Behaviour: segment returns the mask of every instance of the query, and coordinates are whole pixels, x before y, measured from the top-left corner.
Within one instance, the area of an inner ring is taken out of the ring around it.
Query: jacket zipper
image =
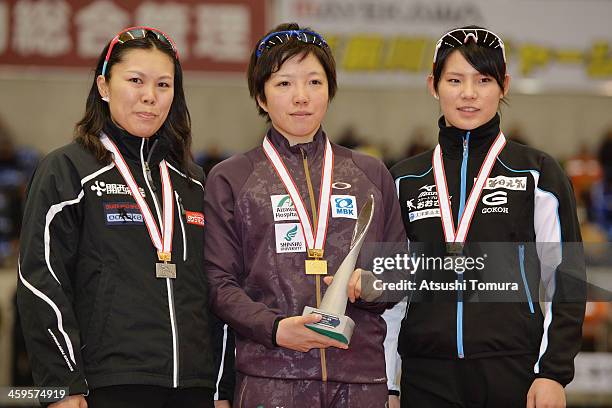
[[[531,314],[535,313],[532,299],[528,283],[526,276],[525,267],[525,245],[521,243],[518,247],[518,252],[520,271],[526,295],[528,301]]]
[[[188,254],[187,249],[187,244],[185,227],[183,218],[186,217],[186,212],[182,203],[182,201],[178,193],[175,190],[175,196],[177,207],[180,211],[179,218],[182,234],[183,242],[183,261],[186,262]]]
[[[465,136],[463,142],[463,151],[461,168],[460,191],[460,203],[457,222],[457,229],[464,210],[466,197],[467,168],[469,152],[469,143],[470,131],[468,131]],[[458,357],[462,359],[465,357],[463,342],[463,292],[460,288],[458,292],[456,321],[457,331],[456,336]],[[459,277],[460,282],[463,283],[464,278],[462,273]]]
[[[314,192],[310,175],[306,151],[300,148],[302,156],[304,169],[308,188],[309,195],[312,214],[312,224],[316,227],[318,220],[317,208],[316,208]],[[322,371],[322,381],[327,381],[326,352],[324,348],[320,348],[320,355]],[[320,305],[321,299],[321,279],[320,275],[316,275],[315,278],[316,289],[317,309]]]
[[[178,382],[179,358],[178,349],[178,332],[176,322],[176,315],[174,306],[173,283],[170,278],[166,278],[167,293],[172,334],[173,356],[173,388],[178,388]],[[144,160],[143,150],[145,141],[144,137],[141,144],[140,155],[145,182],[152,197],[156,210],[160,227],[162,224],[162,219],[159,204],[156,196],[154,192],[154,186],[148,161]],[[149,152],[149,158],[152,156]]]

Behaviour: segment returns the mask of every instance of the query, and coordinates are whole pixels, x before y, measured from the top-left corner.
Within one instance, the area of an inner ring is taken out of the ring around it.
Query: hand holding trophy
[[[360,251],[374,214],[374,198],[371,196],[360,212],[352,236],[349,252],[334,275],[333,280],[326,292],[319,308],[308,306],[304,308],[303,315],[318,314],[322,316],[320,321],[305,325],[310,329],[346,344],[349,344],[355,325],[354,321],[349,317],[345,315],[348,297],[347,290]]]

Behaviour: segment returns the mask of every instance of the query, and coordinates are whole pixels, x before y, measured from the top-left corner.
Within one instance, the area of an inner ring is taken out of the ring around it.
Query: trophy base
[[[321,334],[339,341],[345,344],[349,344],[355,325],[354,321],[347,316],[341,316],[308,306],[305,306],[302,316],[304,316],[315,313],[316,314],[320,314],[322,317],[321,321],[311,324],[307,324],[306,327]]]

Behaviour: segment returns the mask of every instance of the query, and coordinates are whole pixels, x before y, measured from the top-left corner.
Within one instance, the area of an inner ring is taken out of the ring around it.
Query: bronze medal
[[[156,278],[164,279],[167,278],[176,279],[176,265],[172,263],[162,262],[164,263],[156,263]]]

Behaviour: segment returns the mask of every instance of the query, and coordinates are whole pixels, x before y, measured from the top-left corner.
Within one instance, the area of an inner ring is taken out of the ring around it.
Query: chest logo
[[[306,250],[305,242],[302,230],[299,223],[280,223],[275,225],[275,230],[276,252],[280,254],[282,253],[301,252],[305,252]]]
[[[507,204],[507,192],[503,191],[495,191],[495,192],[488,194],[484,195],[482,199],[483,204],[487,205],[488,206],[495,206]]]
[[[205,222],[204,214],[200,212],[186,211],[185,214],[187,223],[189,224],[196,225],[204,228]]]
[[[98,197],[102,196],[103,194],[112,195],[131,195],[131,191],[126,185],[117,183],[104,183],[106,182],[96,180],[92,186],[91,184],[91,190],[95,192]],[[139,191],[142,197],[145,197],[145,190],[139,187]]]
[[[282,195],[274,195],[270,196],[274,219],[274,221],[299,220],[299,218],[292,201],[291,197],[287,193]]]
[[[348,189],[352,187],[351,184],[343,182],[335,182],[332,184],[332,188],[334,189],[343,190]]]
[[[331,200],[332,218],[346,218],[357,219],[358,214],[357,209],[357,205],[355,196],[345,195],[332,195]]]
[[[482,214],[499,213],[508,214],[509,210],[507,206],[504,206],[508,203],[507,193],[506,191],[498,190],[491,193],[487,194],[482,197],[482,203],[488,207],[484,207],[481,212]]]
[[[526,191],[527,185],[527,177],[516,177],[496,176],[498,177],[488,178],[485,183],[484,190],[489,190],[502,189],[520,191]]]
[[[121,225],[139,225],[144,224],[143,217],[137,204],[128,202],[119,202],[115,203],[103,203],[106,225],[112,226]]]
[[[408,220],[411,222],[426,218],[440,217],[440,213],[438,195],[434,184],[430,185],[424,185],[419,188],[417,197],[406,200],[406,206],[408,210]],[[448,198],[452,199],[452,195]]]

